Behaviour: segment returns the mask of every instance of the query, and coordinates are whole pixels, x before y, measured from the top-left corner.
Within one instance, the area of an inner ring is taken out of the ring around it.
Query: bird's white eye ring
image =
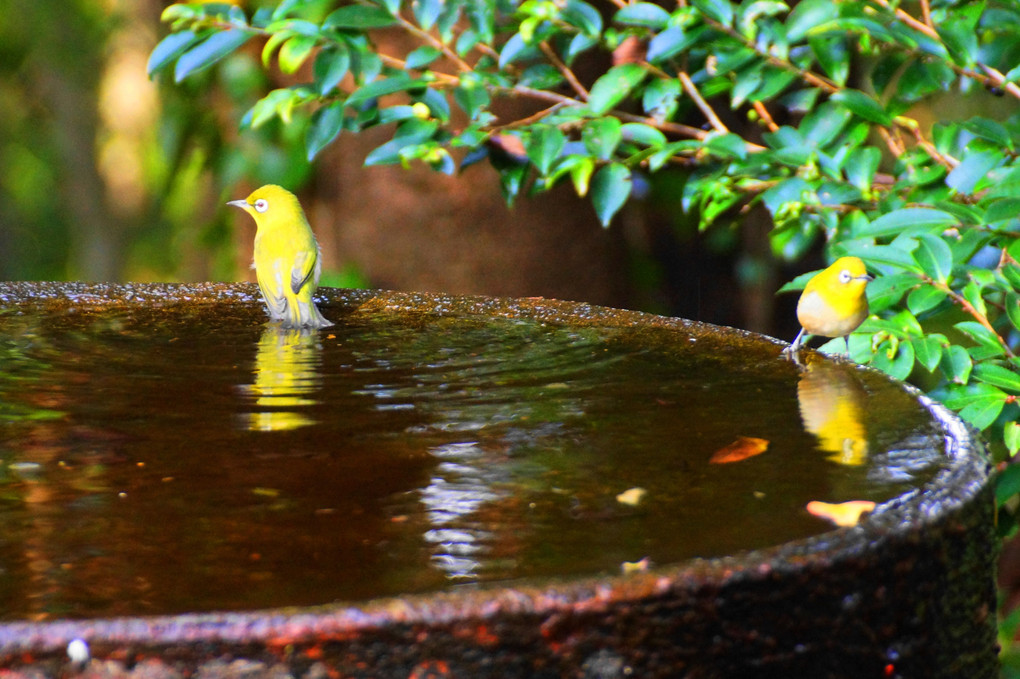
[[[259,199],[254,203],[254,207],[257,212],[262,213],[266,212],[269,206],[268,201],[264,199]]]
[[[841,283],[848,283],[854,278],[850,271],[846,270],[842,270],[839,275],[839,279]]]

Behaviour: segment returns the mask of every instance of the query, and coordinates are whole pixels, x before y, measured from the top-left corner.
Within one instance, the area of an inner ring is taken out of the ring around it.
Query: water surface
[[[360,311],[328,314],[338,325],[313,334],[266,326],[255,305],[221,305],[185,311],[147,308],[0,313],[0,616],[6,619],[103,616],[272,607],[348,601],[535,577],[618,573],[625,562],[662,564],[771,546],[833,529],[804,510],[808,501],[886,500],[928,481],[941,467],[942,435],[925,409],[894,384],[866,371],[820,364],[804,372],[766,351],[749,355],[667,328],[574,327],[521,319]],[[743,436],[766,441],[765,452],[731,464],[710,464],[711,457]],[[620,502],[619,493],[642,488],[638,504]]]

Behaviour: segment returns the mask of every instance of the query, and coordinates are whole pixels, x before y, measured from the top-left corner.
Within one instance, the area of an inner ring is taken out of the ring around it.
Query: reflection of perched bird
[[[802,329],[786,352],[794,356],[800,349],[805,334],[844,338],[849,353],[849,336],[868,316],[868,306],[865,290],[867,283],[873,279],[866,271],[864,263],[857,257],[842,257],[809,280],[798,303],[797,314]]]
[[[292,193],[278,186],[268,185],[256,190],[243,200],[232,201],[227,204],[242,208],[255,219],[257,226],[254,247],[254,265],[259,286],[271,320],[282,322],[283,327],[299,327],[322,328],[333,324],[322,316],[314,304],[312,296],[317,286],[321,267],[318,245],[298,200]]]
[[[866,461],[869,449],[866,426],[866,408],[867,394],[858,377],[846,366],[822,360],[810,361],[800,375],[797,390],[799,408],[805,429],[817,437],[819,447],[829,455],[827,459],[840,464],[854,466],[862,464]]]

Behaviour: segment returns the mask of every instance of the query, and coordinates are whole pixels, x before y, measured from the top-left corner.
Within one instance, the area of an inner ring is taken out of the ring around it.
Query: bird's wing
[[[290,282],[292,291],[296,294],[315,276],[317,267],[318,257],[317,247],[309,251],[304,251],[297,254],[291,273],[291,278]]]
[[[278,272],[269,272],[267,276],[263,276],[257,269],[257,277],[259,288],[270,314],[271,318],[278,319],[283,317],[286,311],[287,305],[286,297],[282,294],[282,281],[279,280]],[[270,277],[276,275],[278,280],[273,281]],[[274,288],[273,282],[277,283]]]

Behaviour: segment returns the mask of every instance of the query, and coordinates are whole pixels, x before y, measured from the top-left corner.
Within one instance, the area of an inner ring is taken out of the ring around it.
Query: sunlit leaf
[[[641,503],[649,491],[640,487],[634,487],[616,495],[617,502],[630,506],[635,506]]]
[[[811,501],[805,506],[808,512],[815,516],[829,521],[838,526],[845,527],[857,526],[863,515],[876,509],[876,503],[871,501],[852,501],[841,503],[829,503],[818,501]]]

